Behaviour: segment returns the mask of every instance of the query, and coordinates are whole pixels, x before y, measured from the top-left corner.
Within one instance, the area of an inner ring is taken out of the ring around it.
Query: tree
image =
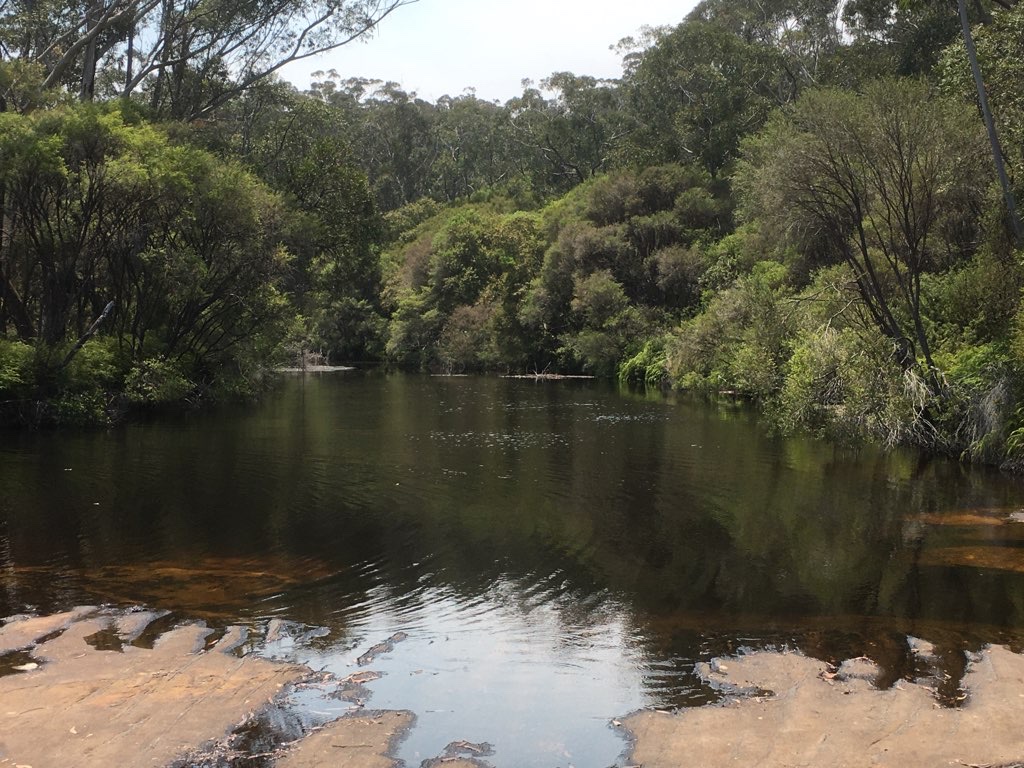
[[[381,349],[380,265],[374,245],[380,235],[380,222],[367,179],[350,150],[351,122],[343,111],[281,83],[267,81],[220,111],[217,120],[193,130],[192,136],[243,161],[251,171],[284,196],[289,208],[288,224],[281,235],[291,255],[288,278],[282,286],[294,307],[308,320],[306,343],[336,358],[351,359],[379,356]]]
[[[128,97],[143,89],[152,108],[162,115],[187,120],[199,119],[288,64],[343,46],[368,34],[386,15],[415,0],[113,0],[87,0],[69,3],[58,0],[8,0],[0,5],[0,59],[30,62],[42,71],[41,89],[65,88],[87,100],[93,98],[101,81],[107,94]],[[20,91],[10,86],[1,97],[8,101]],[[31,103],[15,103],[18,108],[31,108]]]
[[[875,328],[894,345],[895,355],[905,370],[923,363],[924,377],[935,396],[942,392],[922,303],[922,276],[962,260],[972,251],[988,171],[969,114],[960,106],[935,97],[925,84],[891,80],[874,83],[861,94],[825,89],[807,92],[788,112],[775,117],[762,134],[745,144],[745,161],[736,180],[744,197],[747,217],[755,217],[820,264],[840,262],[849,268],[863,308]]]
[[[236,163],[226,163],[201,150],[173,145],[158,129],[127,123],[119,111],[87,106],[28,115],[0,114],[0,186],[7,202],[4,247],[0,253],[1,327],[10,319],[18,339],[58,352],[69,339],[82,337],[96,317],[110,315],[103,330],[113,336],[125,363],[160,357],[207,377],[284,315],[278,287],[289,257],[280,246],[283,210],[280,198]]]
[[[511,140],[521,148],[520,159],[531,166],[524,170],[539,190],[565,191],[609,167],[632,122],[624,108],[623,93],[616,82],[560,71],[542,81],[539,89],[528,84],[521,96],[509,101],[506,106],[511,127]],[[544,91],[554,94],[551,98],[545,98]]]
[[[726,27],[711,21],[690,19],[663,36],[649,49],[642,54],[624,81],[630,107],[639,125],[630,140],[631,160],[640,165],[697,160],[713,175],[718,175],[735,158],[741,138],[760,129],[773,109],[795,97],[799,85],[782,65],[782,55],[777,48],[756,40],[746,40]]]
[[[961,7],[963,42],[949,46],[943,54],[939,66],[940,81],[947,92],[968,99],[976,98],[985,121],[1011,228],[1018,246],[1024,244],[1024,236],[1010,179],[1004,167],[1003,151],[998,136],[1003,135],[1009,149],[1006,159],[1012,171],[1024,174],[1024,109],[1020,96],[1020,84],[1024,69],[1024,4],[994,15],[991,23],[977,30],[977,47],[966,14],[966,8]],[[989,109],[989,96],[995,108]]]
[[[831,84],[852,86],[873,78],[889,76],[925,76],[930,73],[943,49],[956,38],[958,30],[955,5],[937,0],[852,0],[843,6],[843,23],[849,42],[841,51],[831,80]],[[980,7],[981,1],[975,0],[975,4]]]

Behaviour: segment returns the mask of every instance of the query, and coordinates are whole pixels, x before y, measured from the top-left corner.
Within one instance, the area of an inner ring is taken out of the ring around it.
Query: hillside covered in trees
[[[283,64],[358,39],[403,1],[269,2],[262,0],[88,0],[84,3],[0,1],[0,416],[13,423],[89,423],[117,417],[128,410],[251,393],[269,369],[313,349],[335,362],[377,360],[425,370],[590,373],[645,385],[749,396],[777,428],[921,447],[1014,468],[1024,462],[1024,251],[1011,203],[1024,189],[1024,7],[1006,0],[977,0],[969,8],[936,1],[703,0],[679,25],[622,41],[623,73],[615,82],[559,72],[501,105],[466,93],[428,103],[394,83],[322,73],[306,92],[276,78]],[[968,15],[1000,147],[993,151],[968,58],[959,10]],[[997,158],[1002,161],[1010,187],[1000,186]]]

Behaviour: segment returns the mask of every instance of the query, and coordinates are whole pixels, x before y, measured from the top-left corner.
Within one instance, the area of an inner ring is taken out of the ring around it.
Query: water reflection
[[[420,719],[401,751],[411,766],[457,739],[492,742],[496,766],[609,765],[624,746],[606,722],[640,705],[679,706],[713,699],[692,673],[696,661],[744,647],[795,645],[822,658],[869,653],[883,663],[891,680],[914,673],[908,634],[939,644],[954,671],[964,648],[1015,640],[1024,625],[1024,525],[1009,518],[1024,498],[1017,480],[907,453],[854,452],[809,440],[783,440],[764,434],[744,411],[621,393],[597,383],[358,374],[291,380],[261,406],[132,426],[106,433],[6,434],[0,452],[0,615],[98,600],[172,610],[217,624],[244,621],[258,628],[274,617],[331,629],[330,635],[290,649],[312,664],[346,676],[361,651],[400,630],[410,637],[373,665],[389,674],[370,684],[373,707],[412,708]]]

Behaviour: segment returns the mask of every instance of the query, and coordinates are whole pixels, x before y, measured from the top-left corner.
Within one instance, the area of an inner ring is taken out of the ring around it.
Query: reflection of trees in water
[[[162,561],[187,567],[213,560],[248,560],[276,574],[285,560],[301,564],[277,601],[308,623],[344,623],[380,600],[417,608],[439,590],[462,600],[493,597],[497,583],[524,597],[524,612],[539,595],[574,627],[612,603],[629,607],[644,625],[671,633],[730,632],[812,627],[817,618],[878,617],[912,633],[914,622],[958,622],[1013,626],[1024,624],[1022,577],[988,559],[985,571],[933,554],[954,552],[964,529],[921,524],[920,514],[1008,505],[1015,489],[1000,476],[910,454],[845,449],[805,439],[783,440],[767,436],[742,412],[724,418],[711,407],[615,395],[599,384],[347,374],[345,378],[292,380],[260,407],[91,435],[35,435],[17,462],[0,462],[0,479],[11,494],[0,510],[10,560],[22,566],[59,562],[70,575]],[[320,563],[333,575],[318,581],[301,563]],[[235,609],[251,608],[252,596],[239,586]],[[472,436],[517,434],[523,439],[486,442]],[[990,554],[1009,540],[989,531]]]

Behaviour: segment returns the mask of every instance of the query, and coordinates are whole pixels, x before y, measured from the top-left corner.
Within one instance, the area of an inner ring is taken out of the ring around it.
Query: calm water
[[[357,372],[290,380],[257,407],[142,424],[99,433],[0,434],[0,616],[100,602],[171,609],[174,619],[201,618],[216,627],[244,621],[262,651],[348,676],[369,647],[400,631],[409,635],[366,667],[386,674],[369,685],[368,707],[410,709],[419,719],[398,752],[411,768],[457,739],[492,743],[498,768],[604,768],[619,761],[626,744],[608,721],[643,706],[671,708],[715,700],[693,673],[694,663],[741,648],[787,646],[827,659],[867,653],[883,663],[888,682],[916,674],[907,636],[934,641],[955,685],[964,651],[992,641],[1017,645],[1024,634],[1024,521],[1024,487],[1017,479],[911,454],[845,450],[809,439],[774,439],[741,411],[622,393],[603,383],[431,377]],[[270,619],[289,621],[282,637],[260,644]],[[324,717],[337,713],[321,701],[299,697],[297,704]]]

